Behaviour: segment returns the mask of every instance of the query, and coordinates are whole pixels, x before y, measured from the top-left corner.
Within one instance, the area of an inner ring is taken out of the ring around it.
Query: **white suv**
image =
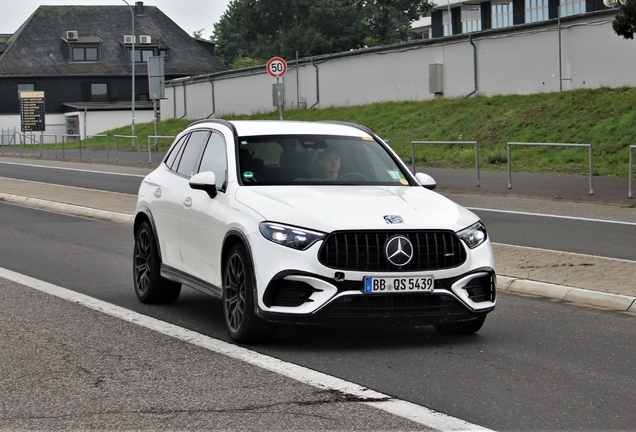
[[[294,323],[348,325],[433,325],[439,332],[474,333],[482,327],[487,313],[495,309],[496,281],[492,249],[486,230],[476,215],[433,191],[436,182],[424,173],[413,174],[386,143],[363,126],[333,122],[251,121],[206,120],[192,124],[177,137],[161,165],[143,180],[139,191],[134,228],[134,287],[139,300],[145,303],[171,303],[177,299],[183,284],[222,299],[227,330],[235,342],[252,342],[272,335],[278,323]]]

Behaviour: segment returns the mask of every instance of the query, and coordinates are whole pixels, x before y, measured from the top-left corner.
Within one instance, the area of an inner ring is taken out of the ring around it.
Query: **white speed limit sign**
[[[285,75],[287,68],[287,64],[284,59],[278,57],[274,57],[269,60],[266,67],[269,75],[275,78],[279,78]]]

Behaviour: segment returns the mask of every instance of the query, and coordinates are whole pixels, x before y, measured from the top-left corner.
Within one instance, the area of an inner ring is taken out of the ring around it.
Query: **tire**
[[[484,316],[477,318],[465,321],[453,322],[451,323],[435,324],[434,327],[436,331],[442,334],[449,334],[462,335],[473,334],[480,330],[486,319],[485,314]]]
[[[223,271],[223,306],[224,320],[228,333],[235,343],[253,343],[272,338],[276,331],[275,325],[260,318],[255,314],[254,294],[255,282],[251,261],[243,244],[236,244],[230,252]]]
[[[175,302],[179,296],[181,289],[181,284],[167,279],[161,276],[160,271],[161,263],[156,242],[152,228],[146,220],[140,225],[135,234],[133,274],[135,292],[138,298],[142,303],[149,304],[167,304]]]

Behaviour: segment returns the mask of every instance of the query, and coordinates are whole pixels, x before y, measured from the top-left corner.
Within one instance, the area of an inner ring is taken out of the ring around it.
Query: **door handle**
[[[156,189],[153,194],[156,198],[160,198],[162,196],[162,192],[160,188],[156,188]]]
[[[183,203],[184,207],[189,208],[192,206],[192,201],[191,197],[186,197],[183,201]]]

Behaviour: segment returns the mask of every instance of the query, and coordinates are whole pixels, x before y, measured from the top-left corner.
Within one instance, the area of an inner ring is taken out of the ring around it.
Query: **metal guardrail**
[[[140,147],[138,144],[138,138],[137,136],[127,135],[113,135],[115,149],[116,153],[118,151],[117,138],[127,138],[131,139],[132,147],[134,150],[135,148],[135,144],[137,149],[139,158],[138,162],[141,163],[141,156]]]
[[[80,143],[80,159],[81,157],[81,135],[77,134],[62,134],[62,157],[65,158],[65,149],[66,139],[69,138],[78,138]]]
[[[42,147],[44,143],[44,138],[45,136],[52,137],[54,138],[55,150],[56,158],[57,156],[57,135],[55,134],[47,134],[41,133],[40,136],[40,157],[42,157]]]
[[[562,147],[587,147],[589,154],[589,194],[594,196],[592,177],[593,179],[593,163],[592,144],[582,144],[560,143],[536,143],[514,142],[508,142],[507,147],[508,169],[508,189],[512,189],[511,172],[511,152],[510,150],[511,146],[539,146]]]
[[[475,147],[476,178],[477,182],[476,186],[480,188],[480,176],[479,153],[479,147],[477,141],[411,141],[411,155],[412,171],[415,175],[415,144],[419,144],[450,145],[470,145]]]
[[[110,161],[109,150],[109,138],[107,134],[94,134],[90,135],[86,135],[87,144],[87,148],[89,153],[89,160],[90,158],[90,138],[97,137],[105,137],[106,139],[106,149],[107,161]]]
[[[155,151],[158,151],[158,140],[161,139],[174,139],[177,137],[173,136],[167,136],[151,135],[153,136],[148,136],[148,148],[149,162],[147,163],[151,164],[152,163],[151,152],[151,139],[155,139]]]
[[[0,135],[0,147],[4,147],[6,145],[8,146],[12,145],[12,141],[14,146],[16,145],[15,135],[15,131],[8,133],[10,132],[4,133],[4,129]],[[9,138],[7,143],[5,144],[5,137]],[[9,128],[8,131],[10,130]]]
[[[33,145],[33,155],[37,154],[36,153],[36,147],[37,141],[34,134],[32,133],[28,134],[21,132],[15,131],[14,136],[18,137],[19,135],[20,139],[20,154],[22,157],[24,150],[24,148],[27,144],[28,146],[27,139],[31,141],[31,145]],[[17,138],[15,141],[17,142]]]

